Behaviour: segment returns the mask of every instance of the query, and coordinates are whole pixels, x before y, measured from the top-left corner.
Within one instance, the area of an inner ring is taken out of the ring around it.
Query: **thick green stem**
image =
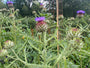
[[[82,68],[82,60],[80,55],[80,67]]]
[[[47,56],[47,47],[46,49],[47,43],[46,36],[46,32],[43,32],[43,36],[44,40],[43,39],[44,45],[44,52],[45,50],[44,54],[45,52],[44,57],[45,57],[44,60],[44,64],[47,65],[47,60],[46,62]],[[46,68],[46,67],[45,66],[45,68]]]
[[[0,51],[2,48],[1,44],[2,36],[2,24],[0,27],[1,27],[0,30]]]
[[[64,57],[64,65],[65,67],[63,68],[67,68],[67,66],[66,57],[64,55],[63,59]]]
[[[39,33],[38,35],[39,41],[42,41],[42,38],[41,40],[42,36],[42,33]],[[39,65],[40,63],[40,55],[38,55],[38,60],[37,58]],[[39,44],[39,50],[41,50],[41,46]]]
[[[16,32],[15,21],[13,26],[14,30],[14,35],[15,33],[14,37],[14,41],[16,45]]]
[[[12,31],[14,39],[14,43],[16,44],[16,27],[15,22],[15,18],[13,18],[13,22],[12,23],[13,27]]]

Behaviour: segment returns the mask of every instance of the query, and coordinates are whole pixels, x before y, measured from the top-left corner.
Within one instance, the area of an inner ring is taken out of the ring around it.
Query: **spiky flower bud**
[[[36,29],[37,31],[42,32],[46,30],[47,30],[48,25],[43,21],[41,21],[36,24]]]
[[[60,16],[59,14],[59,19],[63,19],[64,17],[62,13]]]
[[[4,48],[10,48],[14,46],[14,42],[13,42],[9,40],[8,40],[4,42]]]
[[[33,14],[36,14],[36,11],[32,11]]]
[[[8,53],[6,49],[2,49],[1,51],[0,49],[0,56],[3,57],[1,56],[6,56]]]
[[[67,33],[67,38],[72,38],[77,37],[81,37],[81,33],[79,29],[77,28],[71,28]]]
[[[36,24],[36,30],[40,32],[46,31],[48,27],[48,25],[46,23],[45,21],[44,23],[45,17],[38,17],[34,19],[39,22]]]

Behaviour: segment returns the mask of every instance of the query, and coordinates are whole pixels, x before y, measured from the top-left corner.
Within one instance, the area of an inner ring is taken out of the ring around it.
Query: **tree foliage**
[[[5,4],[2,3],[1,0],[0,1],[0,9],[5,8],[6,8]]]
[[[89,8],[90,7],[90,0],[63,0],[63,10],[65,10],[63,12],[65,17],[68,17],[68,16],[70,17],[70,16],[74,16],[75,17],[76,16],[76,12],[77,10],[83,10],[86,11],[87,14],[90,14],[90,8]],[[15,6],[16,8],[20,9],[21,12],[20,13],[23,15],[25,13],[26,15],[33,15],[31,14],[32,11],[35,10],[35,11],[39,11],[40,9],[39,9],[39,5],[36,4],[34,3],[33,6],[30,8],[30,5],[27,5],[27,2],[25,0],[15,0]],[[48,7],[47,8],[49,9],[50,8],[55,11],[54,12],[56,12],[56,8],[55,7],[56,7],[56,4],[54,0],[47,0],[47,1],[50,1],[50,3],[47,5]],[[26,10],[22,10],[22,9],[26,9],[27,8],[27,12],[25,12]],[[29,0],[28,0],[28,3],[29,3]],[[25,8],[25,7],[27,7]],[[45,0],[46,1],[46,0]],[[60,1],[60,0],[59,0]],[[30,1],[31,2],[31,1]],[[32,1],[33,2],[33,1]],[[60,5],[60,4],[59,4]],[[54,7],[54,8],[53,7]],[[52,13],[53,13],[53,12]]]
[[[33,11],[39,11],[40,9],[38,4],[33,3],[31,8],[30,5],[29,6],[25,0],[15,0],[15,8],[19,9],[20,10],[20,14],[23,16],[31,16],[32,15],[33,17],[32,12]]]
[[[63,7],[64,11],[64,15],[67,16],[75,16],[76,14],[77,9],[78,10],[82,10],[86,11],[86,13],[90,14],[89,10],[90,11],[89,5],[90,7],[90,0],[63,0],[63,5],[64,9]]]

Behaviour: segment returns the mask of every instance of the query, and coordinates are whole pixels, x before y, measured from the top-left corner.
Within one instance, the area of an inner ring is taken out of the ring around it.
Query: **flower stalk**
[[[2,25],[0,25],[1,29],[0,27],[0,51],[2,48],[1,44],[2,36]]]
[[[46,35],[46,31],[44,32],[43,33],[44,38],[43,36],[44,40],[44,58],[45,56],[44,61],[44,65],[47,65],[47,59],[46,61],[47,57],[47,47],[46,49],[47,44]],[[45,68],[46,68],[46,67],[45,66]]]

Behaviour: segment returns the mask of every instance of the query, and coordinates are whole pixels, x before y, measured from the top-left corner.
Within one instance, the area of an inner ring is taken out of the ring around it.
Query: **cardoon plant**
[[[85,13],[86,12],[82,10],[78,10],[77,13],[77,17],[83,17]]]
[[[36,16],[35,21],[39,22],[36,24],[36,30],[40,32],[46,31],[48,26],[46,23],[45,21],[44,23],[45,17],[37,17]]]

